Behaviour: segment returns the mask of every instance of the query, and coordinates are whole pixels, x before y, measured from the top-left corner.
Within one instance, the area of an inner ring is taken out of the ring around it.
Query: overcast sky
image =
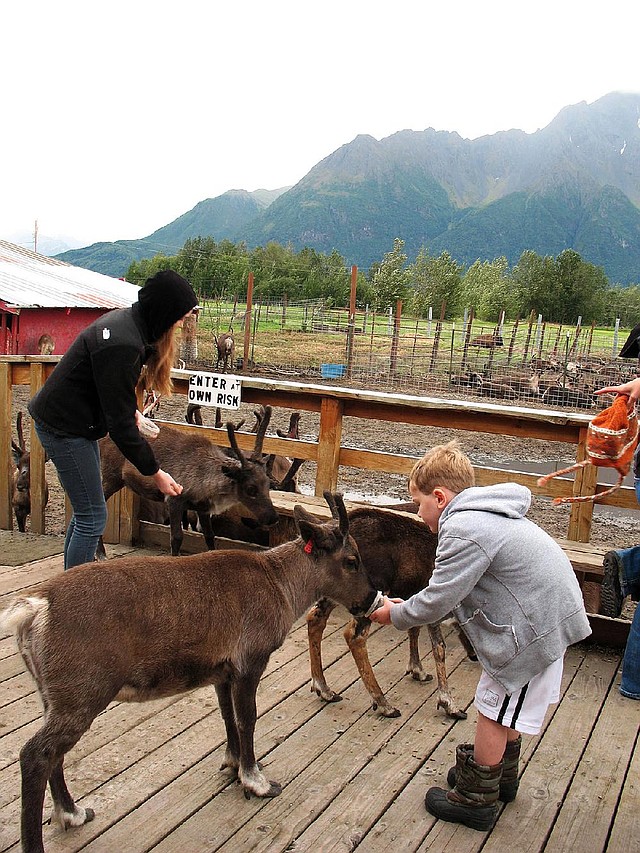
[[[232,189],[272,189],[297,183],[315,164],[360,133],[381,139],[403,129],[456,131],[468,139],[517,127],[529,133],[547,125],[565,105],[593,101],[613,90],[640,92],[636,0],[591,7],[580,0],[540,0],[536,3],[493,0],[444,3],[433,0],[325,0],[321,3],[286,0],[181,0],[176,5],[138,0],[93,3],[86,0],[33,0],[3,5],[1,62],[2,108],[0,239],[31,232],[37,219],[39,234],[90,243],[144,237],[191,209],[198,202]]]

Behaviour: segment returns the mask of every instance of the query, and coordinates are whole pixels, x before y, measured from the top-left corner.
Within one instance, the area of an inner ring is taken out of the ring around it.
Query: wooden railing
[[[242,402],[319,413],[320,424],[317,442],[291,440],[268,436],[264,443],[264,452],[276,452],[313,461],[316,465],[315,493],[320,496],[325,489],[335,490],[338,486],[340,466],[408,475],[417,457],[342,446],[342,418],[347,417],[461,430],[575,444],[577,461],[584,459],[586,435],[590,415],[508,406],[481,402],[459,401],[258,378],[242,377]],[[12,385],[30,385],[30,394],[38,390],[59,359],[55,356],[1,356],[0,361],[0,529],[12,529],[10,443],[15,414],[12,410]],[[590,495],[604,491],[608,486],[597,482],[597,469],[590,465],[578,470],[574,479],[558,478],[551,481],[542,489],[536,485],[539,474],[475,466],[477,485],[514,481],[527,485],[534,494],[551,496]],[[45,464],[43,450],[31,431],[31,531],[44,533],[45,510],[44,505]],[[566,539],[589,543],[593,509],[592,502],[572,504]],[[601,500],[601,504],[629,509],[637,509],[635,489],[625,487]],[[130,507],[124,499],[116,513],[123,516],[117,524],[121,541],[127,540],[134,528]],[[172,423],[173,427],[185,430],[204,430],[214,444],[228,445],[226,430]],[[175,392],[187,394],[190,372],[173,371]],[[252,449],[254,434],[237,433],[238,443],[244,449]]]

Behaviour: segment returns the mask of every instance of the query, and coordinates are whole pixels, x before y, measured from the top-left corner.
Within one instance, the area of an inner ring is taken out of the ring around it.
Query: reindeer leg
[[[434,678],[430,673],[426,673],[423,668],[419,653],[419,642],[420,626],[408,629],[409,641],[409,663],[405,674],[410,674],[415,681],[426,682],[430,681]]]
[[[438,624],[428,626],[436,669],[437,680],[438,684],[438,695],[437,708],[442,708],[448,716],[457,719],[466,719],[467,715],[465,711],[456,708],[451,694],[448,687],[445,660],[445,644],[440,625]]]
[[[256,693],[259,681],[268,661],[268,657],[263,661],[253,661],[248,664],[249,672],[231,681],[231,693],[234,715],[238,731],[240,755],[238,776],[248,798],[251,793],[261,797],[271,797],[278,796],[282,790],[281,786],[265,777],[255,759],[254,739],[255,725],[257,717],[256,700]]]
[[[184,510],[184,501],[177,497],[170,497],[167,502],[169,512],[170,528],[171,534],[170,538],[171,552],[172,556],[179,556],[184,537],[182,525],[182,518]]]
[[[21,833],[23,851],[30,853],[44,853],[42,834],[42,816],[46,784],[49,779],[54,800],[54,817],[66,828],[81,825],[93,819],[94,811],[76,806],[67,789],[62,769],[64,756],[77,742],[90,724],[82,725],[74,720],[75,725],[71,725],[69,719],[62,723],[54,712],[47,710],[47,720],[43,726],[23,747],[20,752],[22,784]]]
[[[327,598],[322,598],[309,611],[307,615],[308,640],[312,682],[311,690],[316,692],[319,697],[328,702],[342,701],[343,697],[329,688],[324,676],[321,649],[322,637],[330,614],[336,605]]]
[[[468,658],[472,661],[477,661],[478,659],[475,650],[472,645],[470,641],[464,631],[456,621],[455,623],[455,627],[459,638],[461,643],[467,654]]]
[[[99,561],[103,561],[107,559],[106,551],[102,535],[101,535],[98,540],[96,548],[95,560]]]
[[[215,689],[217,694],[219,707],[222,715],[225,726],[227,739],[227,744],[224,758],[220,769],[231,768],[236,774],[240,763],[240,751],[238,730],[234,716],[230,683],[226,681],[221,684],[216,684]]]
[[[366,642],[370,631],[371,623],[369,618],[354,618],[345,629],[344,636],[358,668],[360,675],[365,687],[371,696],[373,709],[379,711],[381,715],[392,718],[399,717],[401,712],[392,706],[384,695],[373,672],[367,652]]]
[[[63,768],[64,756],[55,767],[49,778],[49,783],[54,804],[54,810],[52,816],[65,831],[70,828],[80,826],[93,820],[95,816],[94,810],[90,808],[84,808],[76,805],[67,788]]]
[[[19,532],[25,532],[26,528],[26,519],[29,512],[23,507],[16,507],[15,512],[16,519]]]
[[[208,550],[215,550],[215,536],[213,528],[212,516],[209,513],[199,512],[197,514],[200,527],[206,543]]]

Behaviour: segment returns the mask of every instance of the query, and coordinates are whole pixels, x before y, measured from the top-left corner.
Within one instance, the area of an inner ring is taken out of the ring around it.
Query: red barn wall
[[[58,355],[64,354],[79,332],[100,316],[110,309],[99,308],[22,308],[19,315],[17,339],[14,343],[14,349],[12,354],[38,354],[38,341],[41,335],[47,333],[52,337],[55,343],[53,354]]]

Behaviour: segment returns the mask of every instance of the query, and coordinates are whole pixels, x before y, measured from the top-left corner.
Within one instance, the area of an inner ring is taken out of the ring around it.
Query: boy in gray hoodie
[[[556,541],[525,516],[531,504],[531,492],[520,484],[508,483],[476,488],[472,464],[455,441],[432,448],[415,465],[409,478],[409,491],[421,518],[438,537],[435,565],[428,587],[407,600],[384,598],[383,605],[370,616],[373,621],[405,631],[412,627],[437,623],[452,612],[474,647],[483,669],[474,701],[478,714],[474,744],[460,744],[456,751],[456,767],[449,771],[448,780],[453,789],[430,788],[425,797],[426,808],[434,816],[481,830],[491,829],[497,815],[497,800],[512,802],[517,792],[521,733],[539,734],[548,706],[558,701],[564,654],[568,646],[586,638],[591,633],[580,590],[570,562]]]

